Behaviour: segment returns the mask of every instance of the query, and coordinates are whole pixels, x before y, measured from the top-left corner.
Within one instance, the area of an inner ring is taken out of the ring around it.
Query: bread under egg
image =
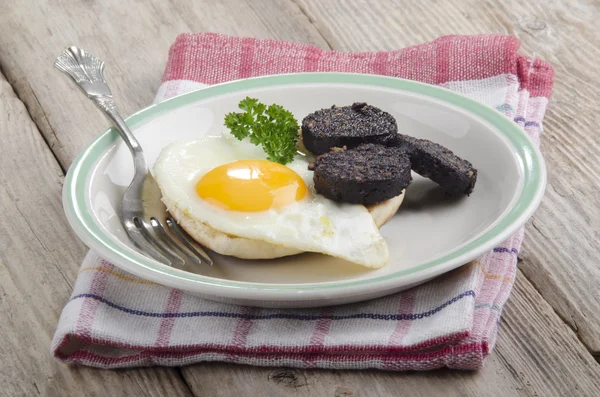
[[[164,148],[153,166],[153,174],[161,189],[164,203],[171,214],[184,229],[201,244],[219,253],[249,259],[264,259],[296,254],[304,251],[317,252],[337,257],[371,268],[380,268],[388,261],[388,245],[380,234],[374,218],[386,218],[395,212],[403,198],[403,194],[373,209],[374,216],[362,205],[334,202],[316,193],[313,184],[312,172],[308,170],[308,159],[297,156],[293,162],[285,166],[267,161],[261,148],[244,141],[239,141],[229,135],[209,137],[189,142],[176,142]]]

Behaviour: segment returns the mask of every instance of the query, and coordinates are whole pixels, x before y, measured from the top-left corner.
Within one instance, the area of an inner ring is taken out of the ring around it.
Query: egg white
[[[301,176],[310,192],[304,199],[283,207],[260,212],[249,212],[231,211],[218,208],[203,200],[196,193],[195,186],[202,176],[217,166],[239,160],[251,160],[266,159],[266,155],[262,149],[246,141],[240,141],[227,134],[219,137],[206,137],[198,140],[173,143],[164,148],[153,166],[153,174],[169,204],[174,205],[185,214],[223,233],[267,242],[285,247],[306,251],[317,252],[341,258],[371,268],[378,268],[386,264],[388,257],[388,248],[369,212],[364,206],[338,203],[316,193],[313,182],[313,172],[308,170],[308,160],[299,156],[291,163],[286,165]]]

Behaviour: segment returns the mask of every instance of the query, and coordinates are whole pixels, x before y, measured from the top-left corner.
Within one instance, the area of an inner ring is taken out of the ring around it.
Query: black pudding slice
[[[350,149],[366,143],[387,144],[394,139],[398,132],[396,120],[388,113],[376,107],[362,103],[355,103],[351,106],[335,107],[319,110],[306,116],[302,122],[302,138],[304,146],[312,153],[316,155],[327,153],[331,148],[345,146]]]
[[[450,150],[436,143],[424,139],[420,139],[400,134],[398,134],[395,141],[391,144],[406,151],[409,155],[412,166],[412,170],[422,176],[430,179],[442,187],[448,193],[453,195],[464,194],[469,195],[473,192],[477,178],[477,171],[470,162],[459,157]]]
[[[373,144],[365,144],[353,149],[347,150],[337,149],[318,156],[315,161],[309,168],[314,170],[313,180],[317,192],[336,202],[370,205],[385,201],[399,195],[411,182],[411,166],[409,158],[401,147],[389,147]]]

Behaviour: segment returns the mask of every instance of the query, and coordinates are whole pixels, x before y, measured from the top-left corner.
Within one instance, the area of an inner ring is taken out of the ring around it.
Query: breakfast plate
[[[68,171],[63,190],[63,204],[67,219],[78,236],[99,255],[127,272],[164,285],[184,290],[209,299],[238,304],[273,307],[305,307],[341,304],[371,299],[412,287],[465,264],[497,246],[526,222],[540,203],[546,184],[545,165],[539,150],[519,127],[499,112],[474,100],[441,88],[412,81],[380,76],[338,73],[300,73],[253,78],[216,85],[175,97],[137,112],[126,121],[140,142],[151,168],[165,147],[174,142],[221,135],[226,129],[223,123],[224,115],[236,110],[240,100],[248,96],[257,98],[266,103],[276,103],[291,111],[298,120],[317,109],[363,101],[383,109],[395,118],[400,132],[439,143],[473,164],[478,171],[476,186],[471,196],[447,198],[436,184],[414,173],[399,210],[380,230],[389,247],[389,258],[386,265],[377,269],[370,269],[330,256],[314,253],[303,253],[275,259],[247,260],[208,252],[216,265],[182,269],[165,265],[139,252],[130,242],[118,216],[121,198],[133,175],[131,155],[115,130],[109,129],[92,142],[76,159]],[[303,231],[299,223],[298,232],[307,240],[319,238]]]

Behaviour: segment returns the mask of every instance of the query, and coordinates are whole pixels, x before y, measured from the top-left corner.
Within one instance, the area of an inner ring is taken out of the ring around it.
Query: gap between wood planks
[[[332,50],[334,49],[331,43],[319,28],[315,22],[315,21],[309,14],[305,8],[295,0],[290,0],[291,3],[295,5],[306,18],[308,21],[322,38],[327,45],[328,49]]]
[[[20,94],[15,85],[7,76],[4,70],[1,58],[0,59],[0,77],[2,77],[9,83],[18,99],[23,105],[27,111],[29,116],[36,126],[38,133],[49,149],[56,162],[59,166],[64,176],[66,175],[67,170],[60,160],[47,139],[43,133],[41,127],[36,120],[35,120],[29,107]],[[32,87],[30,85],[30,89],[35,99],[37,105],[40,109],[47,120],[47,118],[43,108],[40,103]],[[52,135],[56,135],[50,125],[49,121],[46,121],[49,127],[52,131]]]
[[[183,371],[182,367],[173,367],[175,371],[175,372],[180,379],[183,384],[184,385],[191,396],[196,396],[192,389],[192,386],[186,378],[183,373]]]
[[[534,282],[528,278],[524,272],[518,270],[518,274],[529,282],[532,287],[552,309],[559,319],[565,323],[568,327],[575,335],[580,343],[584,346],[590,355],[600,364],[600,355],[596,355],[591,352],[587,347],[579,331],[579,329],[574,319],[572,319],[573,325],[554,307],[548,303],[544,297],[542,292]],[[537,228],[532,221],[531,226],[543,235]],[[518,263],[522,262],[524,260],[519,256],[517,257]]]

